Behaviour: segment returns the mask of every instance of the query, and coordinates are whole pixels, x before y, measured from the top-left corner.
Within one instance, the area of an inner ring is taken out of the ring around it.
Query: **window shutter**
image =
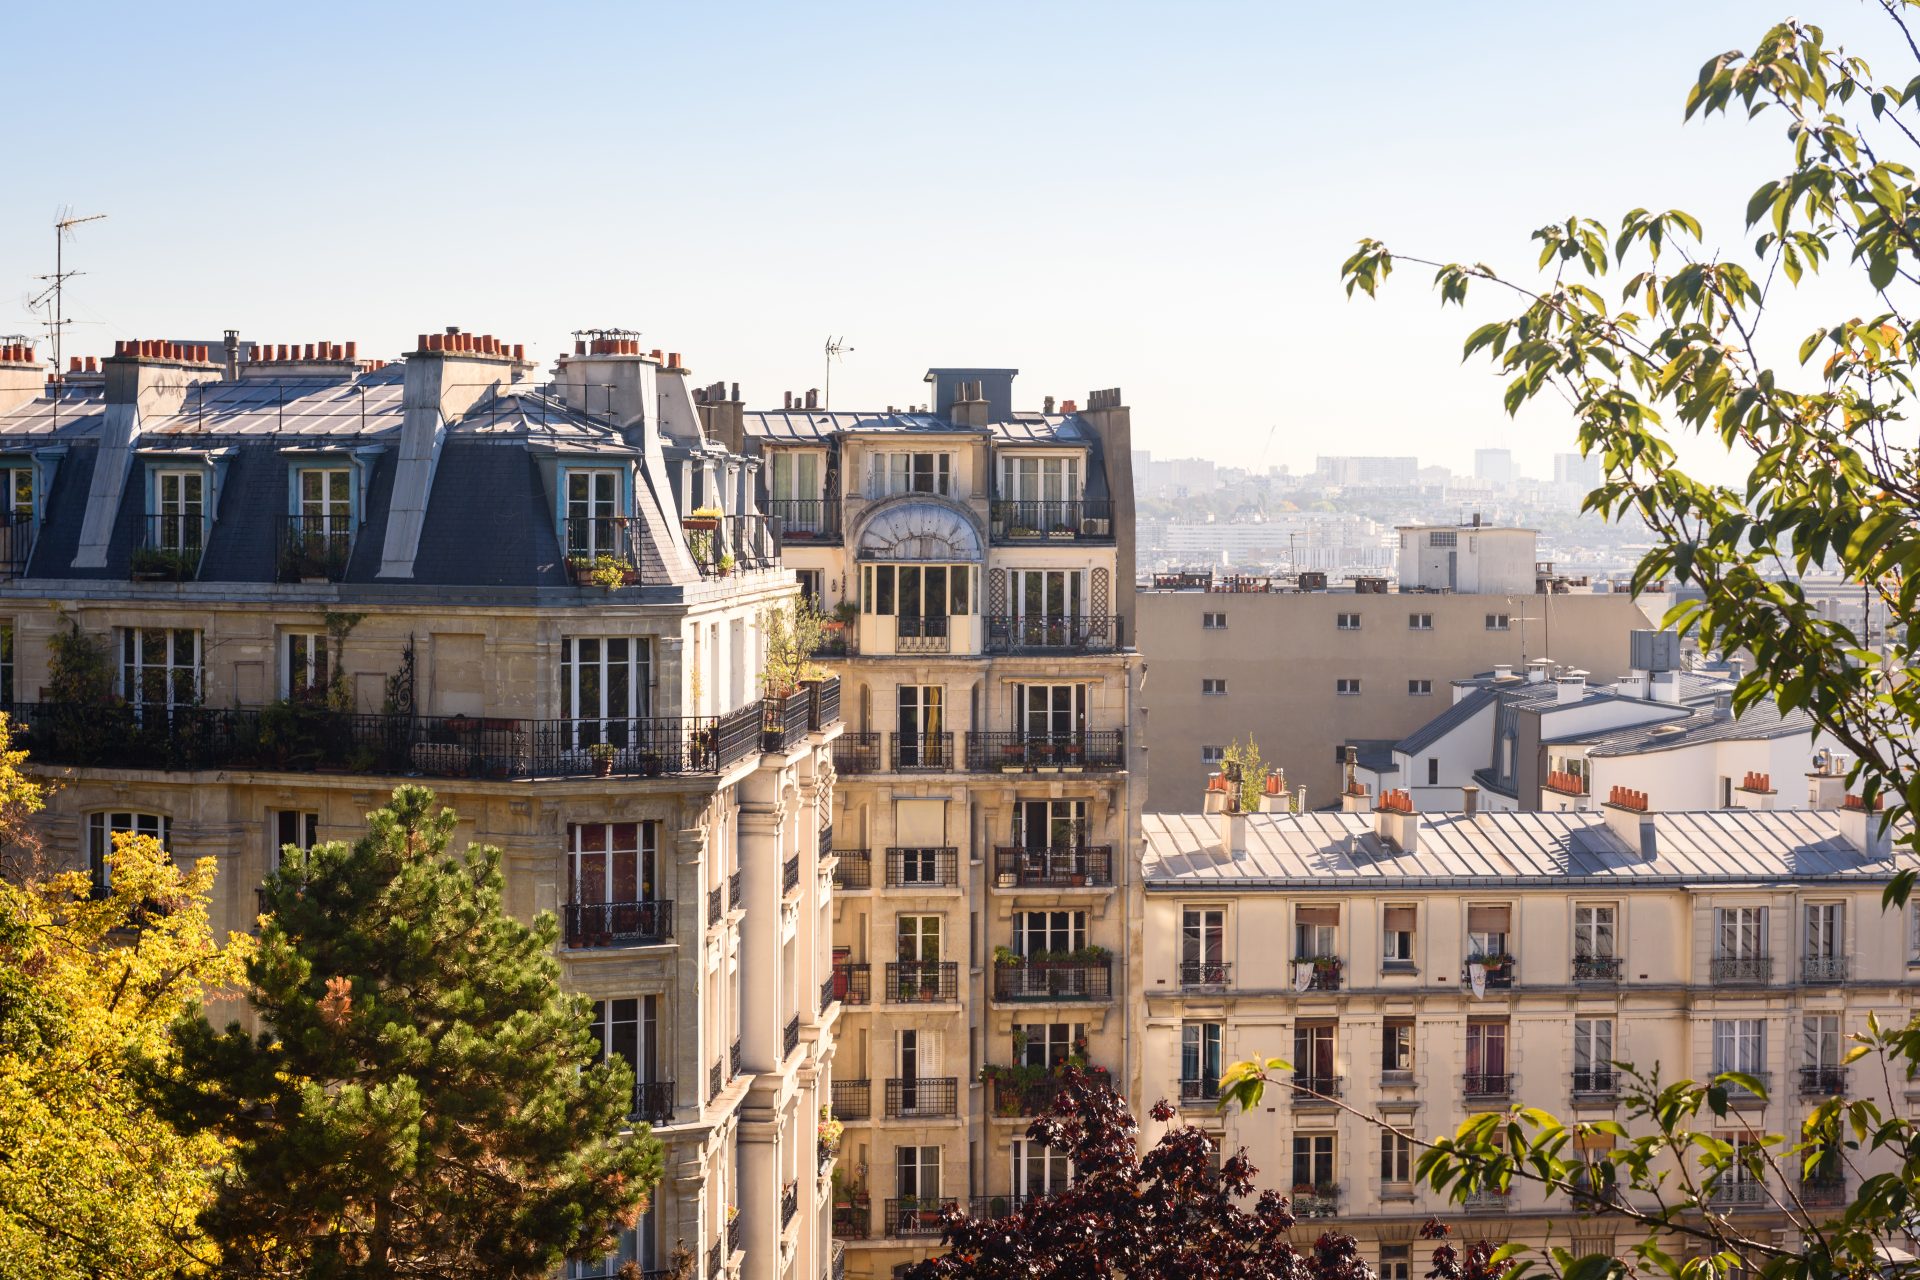
[[[940,1033],[931,1031],[920,1031],[919,1038],[920,1079],[936,1078],[940,1076]]]
[[[1468,932],[1473,933],[1510,933],[1511,907],[1506,905],[1470,905],[1468,909]]]
[[[1296,923],[1303,925],[1314,925],[1337,926],[1339,922],[1339,908],[1335,906],[1296,906],[1295,915]]]
[[[1411,932],[1415,930],[1417,913],[1416,908],[1409,906],[1389,906],[1384,909],[1384,926],[1387,932]]]

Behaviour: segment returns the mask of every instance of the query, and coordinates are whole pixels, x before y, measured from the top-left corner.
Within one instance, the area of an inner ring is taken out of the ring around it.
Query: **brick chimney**
[[[233,359],[234,377],[246,380],[270,381],[288,378],[351,378],[372,362],[359,360],[356,341],[335,342],[330,339],[312,343],[254,343],[249,350],[247,360],[239,361],[236,334]]]
[[[27,344],[0,344],[0,413],[10,412],[39,397],[48,383],[48,370],[37,360],[35,348]]]
[[[1833,812],[1840,834],[1864,856],[1883,859],[1891,853],[1892,833],[1890,826],[1884,822],[1884,799],[1877,799],[1871,810],[1860,795],[1847,794],[1841,807]]]
[[[1402,853],[1413,853],[1417,851],[1421,832],[1421,820],[1407,790],[1384,790],[1375,811],[1375,830],[1379,838]]]
[[[1621,786],[1613,786],[1607,799],[1600,807],[1607,826],[1625,844],[1647,858],[1653,857],[1656,846],[1656,823],[1649,811],[1649,801],[1646,793]]]
[[[1735,807],[1754,810],[1770,810],[1774,808],[1776,792],[1772,786],[1769,774],[1749,770],[1732,794]]]

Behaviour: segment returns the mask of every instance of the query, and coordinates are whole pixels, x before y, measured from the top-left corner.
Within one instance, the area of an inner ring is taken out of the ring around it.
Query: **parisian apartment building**
[[[1604,683],[1628,674],[1629,636],[1661,615],[1664,605],[1556,571],[1554,564],[1536,559],[1536,531],[1473,521],[1398,529],[1395,575],[1334,580],[1315,570],[1276,578],[1209,570],[1155,573],[1137,594],[1139,649],[1151,666],[1151,693],[1143,740],[1152,810],[1182,811],[1235,739],[1254,738],[1266,763],[1278,765],[1295,793],[1304,787],[1309,809],[1338,803],[1346,745],[1380,756],[1448,708],[1454,681],[1503,666],[1520,669],[1541,658]]]
[[[1731,811],[1657,811],[1635,802],[1551,813],[1483,810],[1419,812],[1402,790],[1317,812],[1237,812],[1221,778],[1183,812],[1148,814],[1133,918],[1142,970],[1130,989],[1137,1056],[1129,1066],[1129,1096],[1178,1100],[1178,1117],[1249,1153],[1261,1183],[1289,1195],[1305,1229],[1350,1231],[1385,1280],[1409,1280],[1427,1267],[1417,1231],[1430,1216],[1452,1221],[1462,1236],[1611,1253],[1630,1242],[1585,1206],[1516,1180],[1509,1193],[1476,1192],[1457,1205],[1417,1184],[1413,1143],[1520,1100],[1568,1120],[1637,1123],[1622,1100],[1633,1084],[1617,1063],[1658,1069],[1663,1083],[1738,1070],[1764,1085],[1766,1097],[1735,1089],[1730,1116],[1705,1121],[1729,1143],[1794,1129],[1809,1109],[1828,1098],[1871,1099],[1886,1113],[1904,1113],[1920,1095],[1844,1054],[1871,1019],[1903,1026],[1920,1006],[1920,913],[1881,909],[1881,890],[1914,856],[1895,852],[1877,814],[1830,786],[1820,808],[1781,812],[1752,795]],[[1722,1181],[1711,1201],[1755,1232],[1787,1230],[1780,1204],[1841,1205],[1864,1178],[1893,1167],[1870,1153],[1836,1152],[1804,1170]],[[1217,1110],[1222,1064],[1276,1056],[1290,1064],[1253,1111]],[[1381,1117],[1376,1126],[1335,1104]]]
[[[590,1000],[603,1054],[626,1057],[637,1076],[631,1116],[666,1144],[665,1183],[612,1257],[567,1267],[568,1277],[610,1277],[628,1263],[662,1277],[683,1250],[696,1277],[819,1278],[835,1264],[820,1117],[830,1100],[840,999],[832,972],[834,757],[843,719],[837,678],[770,694],[760,686],[769,611],[790,606],[798,588],[756,494],[756,463],[706,436],[681,361],[613,331],[584,335],[544,373],[514,343],[448,328],[390,364],[359,357],[354,343],[128,341],[51,379],[27,348],[9,348],[0,364],[0,454],[9,502],[0,550],[0,693],[36,771],[57,782],[46,818],[48,846],[109,882],[116,832],[154,835],[179,859],[216,859],[215,929],[257,928],[257,888],[286,847],[353,838],[399,781],[423,781],[460,815],[459,837],[502,847],[509,910],[558,915],[564,986]]]
[[[724,385],[707,388],[701,403],[715,437],[758,461],[766,508],[783,529],[784,563],[830,620],[821,662],[837,676],[844,727],[833,743],[831,942],[834,1004],[840,1009],[830,1103],[845,1132],[832,1178],[832,1226],[850,1276],[880,1277],[937,1249],[945,1207],[993,1213],[1064,1185],[1066,1160],[1024,1137],[1069,1062],[1119,1081],[1130,945],[1122,923],[1138,845],[1139,658],[1135,649],[1130,416],[1118,390],[1015,407],[1013,369],[933,368],[923,404],[829,411],[806,392],[771,410],[747,410]]]

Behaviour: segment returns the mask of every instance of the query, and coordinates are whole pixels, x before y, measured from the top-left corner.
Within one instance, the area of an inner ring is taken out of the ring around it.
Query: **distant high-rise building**
[[[1600,460],[1596,457],[1584,457],[1576,453],[1556,453],[1554,457],[1554,483],[1577,485],[1588,490],[1600,484],[1601,474]]]
[[[1511,451],[1503,448],[1484,448],[1475,450],[1475,477],[1491,485],[1500,486],[1512,483],[1515,477]]]
[[[1417,458],[1388,456],[1321,456],[1316,458],[1315,477],[1322,483],[1345,486],[1410,486],[1416,483],[1419,466]]]

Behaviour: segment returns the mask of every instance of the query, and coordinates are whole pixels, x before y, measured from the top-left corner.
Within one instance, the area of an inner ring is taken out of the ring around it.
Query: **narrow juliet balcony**
[[[276,553],[279,580],[283,582],[319,581],[340,581],[345,577],[355,541],[356,528],[343,517],[312,515],[288,515],[281,518]]]
[[[1764,955],[1726,956],[1714,956],[1710,962],[1710,979],[1714,984],[1765,985],[1772,981],[1772,958]]]
[[[888,888],[953,888],[959,885],[958,848],[941,848],[887,848],[886,853],[886,883]]]
[[[870,853],[867,849],[836,849],[831,852],[836,864],[832,874],[834,887],[839,890],[867,890],[872,888],[872,871]]]
[[[1575,955],[1572,960],[1572,979],[1577,984],[1618,984],[1622,971],[1622,959],[1613,956]]]
[[[892,735],[891,769],[896,772],[914,772],[945,771],[953,769],[953,735],[949,732],[925,733],[905,733],[897,732]]]
[[[568,903],[563,909],[563,944],[570,949],[594,949],[658,945],[672,940],[674,903],[671,899],[646,901],[601,903]]]
[[[879,732],[861,732],[847,731],[833,742],[833,756],[836,773],[844,776],[880,773],[883,767],[883,734]]]
[[[837,962],[833,965],[832,980],[835,998],[848,1006],[863,1006],[871,1004],[870,966],[865,963]]]
[[[196,579],[212,522],[207,517],[197,514],[170,513],[146,515],[141,545],[133,551],[130,561],[130,576],[135,581],[190,581]]]

